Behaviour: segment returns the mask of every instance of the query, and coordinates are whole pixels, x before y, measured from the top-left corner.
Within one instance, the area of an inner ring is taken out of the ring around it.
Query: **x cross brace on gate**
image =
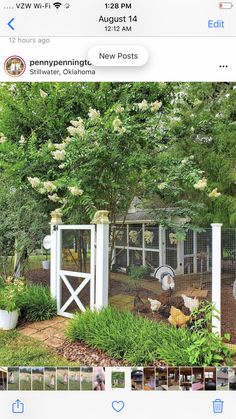
[[[70,297],[63,306],[64,307],[60,308],[60,313],[64,315],[65,311],[74,300],[82,312],[86,310],[84,306],[78,297],[78,295],[90,281],[91,280],[91,276],[90,274],[80,273],[75,273],[67,271],[60,271],[59,274],[64,283],[69,291],[71,295]],[[85,278],[81,284],[74,290],[66,276],[67,274],[71,277],[76,277]]]

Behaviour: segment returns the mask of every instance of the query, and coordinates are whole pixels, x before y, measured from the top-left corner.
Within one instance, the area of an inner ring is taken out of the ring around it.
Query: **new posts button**
[[[91,48],[88,52],[88,58],[91,63],[95,66],[107,66],[122,67],[120,66],[134,67],[143,66],[148,60],[149,56],[147,51],[144,47],[140,46],[132,45],[99,45]]]

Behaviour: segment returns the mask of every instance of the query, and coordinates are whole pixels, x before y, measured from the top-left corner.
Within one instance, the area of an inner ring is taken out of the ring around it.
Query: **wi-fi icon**
[[[57,8],[58,10],[62,5],[63,4],[59,2],[55,2],[54,4],[53,2],[53,6]]]

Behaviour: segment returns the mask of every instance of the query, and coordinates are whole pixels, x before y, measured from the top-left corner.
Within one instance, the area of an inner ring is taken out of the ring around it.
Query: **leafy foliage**
[[[133,291],[137,294],[140,287],[140,282],[149,272],[149,271],[148,267],[142,266],[130,266],[127,268],[128,274],[128,288]]]
[[[21,311],[21,315],[28,320],[33,322],[47,320],[53,317],[57,314],[56,301],[52,298],[50,294],[50,290],[46,287],[41,286],[37,285],[31,285],[26,287],[22,296],[20,304]]]
[[[221,195],[218,199],[211,198],[207,195],[201,195],[201,199],[203,204],[202,210],[196,218],[197,225],[205,225],[211,222],[223,222],[225,226],[236,226],[236,176],[235,169],[236,147],[235,139],[236,133],[236,115],[235,111],[236,99],[236,88],[235,83],[186,83],[178,86],[176,90],[175,109],[175,114],[176,118],[175,123],[171,125],[172,135],[176,138],[175,147],[174,147],[176,155],[187,157],[193,155],[197,165],[203,172],[210,190],[217,188]],[[196,202],[200,195],[196,193],[191,195],[192,202]]]
[[[6,284],[8,285],[4,284],[0,287],[0,310],[5,310],[9,312],[18,311],[20,311],[21,303],[21,299],[24,292],[24,286],[23,281],[19,280],[12,283]]]
[[[87,311],[82,314],[78,314],[70,321],[67,332],[67,336],[74,341],[78,340],[83,341],[92,346],[101,349],[114,358],[126,360],[130,365],[144,365],[153,364],[157,361],[161,360],[172,366],[189,365],[220,365],[227,361],[227,366],[233,363],[232,359],[233,353],[228,350],[224,345],[220,337],[208,331],[208,338],[212,345],[211,347],[205,340],[203,340],[198,332],[191,332],[189,329],[172,327],[161,322],[153,322],[144,318],[139,316],[135,316],[130,313],[121,312],[114,308],[108,307],[99,312],[95,312]]]
[[[126,214],[133,198],[136,194],[146,201],[155,201],[155,197],[159,197],[162,206],[171,198],[172,207],[182,207],[180,197],[183,190],[190,188],[199,178],[198,168],[190,159],[186,165],[181,164],[182,157],[174,157],[173,148],[175,139],[169,127],[173,117],[173,99],[177,88],[174,84],[156,83],[71,83],[31,84],[23,83],[19,85],[3,85],[0,90],[0,102],[2,109],[0,116],[0,125],[7,141],[1,145],[1,156],[3,172],[23,185],[26,193],[30,194],[42,204],[47,212],[62,204],[65,216],[69,222],[89,222],[96,209],[109,209],[112,223],[118,214]],[[39,178],[41,182],[39,189],[35,188],[40,194],[37,199],[35,192],[31,190],[27,178]],[[45,186],[44,182],[53,182],[56,190],[51,194]],[[67,188],[78,188],[84,192],[79,195],[71,193]],[[161,189],[164,183],[167,190]]]

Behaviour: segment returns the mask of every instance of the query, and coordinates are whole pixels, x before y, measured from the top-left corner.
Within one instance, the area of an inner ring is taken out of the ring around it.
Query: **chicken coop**
[[[114,229],[115,244],[113,254],[114,269],[120,272],[125,272],[128,266],[145,266],[149,268],[151,273],[160,266],[165,265],[169,265],[174,271],[176,275],[186,275],[207,273],[211,272],[212,258],[212,234],[210,228],[199,233],[193,230],[189,230],[184,241],[178,241],[173,230],[154,223],[150,210],[139,210],[128,214],[125,220],[119,219]]]

